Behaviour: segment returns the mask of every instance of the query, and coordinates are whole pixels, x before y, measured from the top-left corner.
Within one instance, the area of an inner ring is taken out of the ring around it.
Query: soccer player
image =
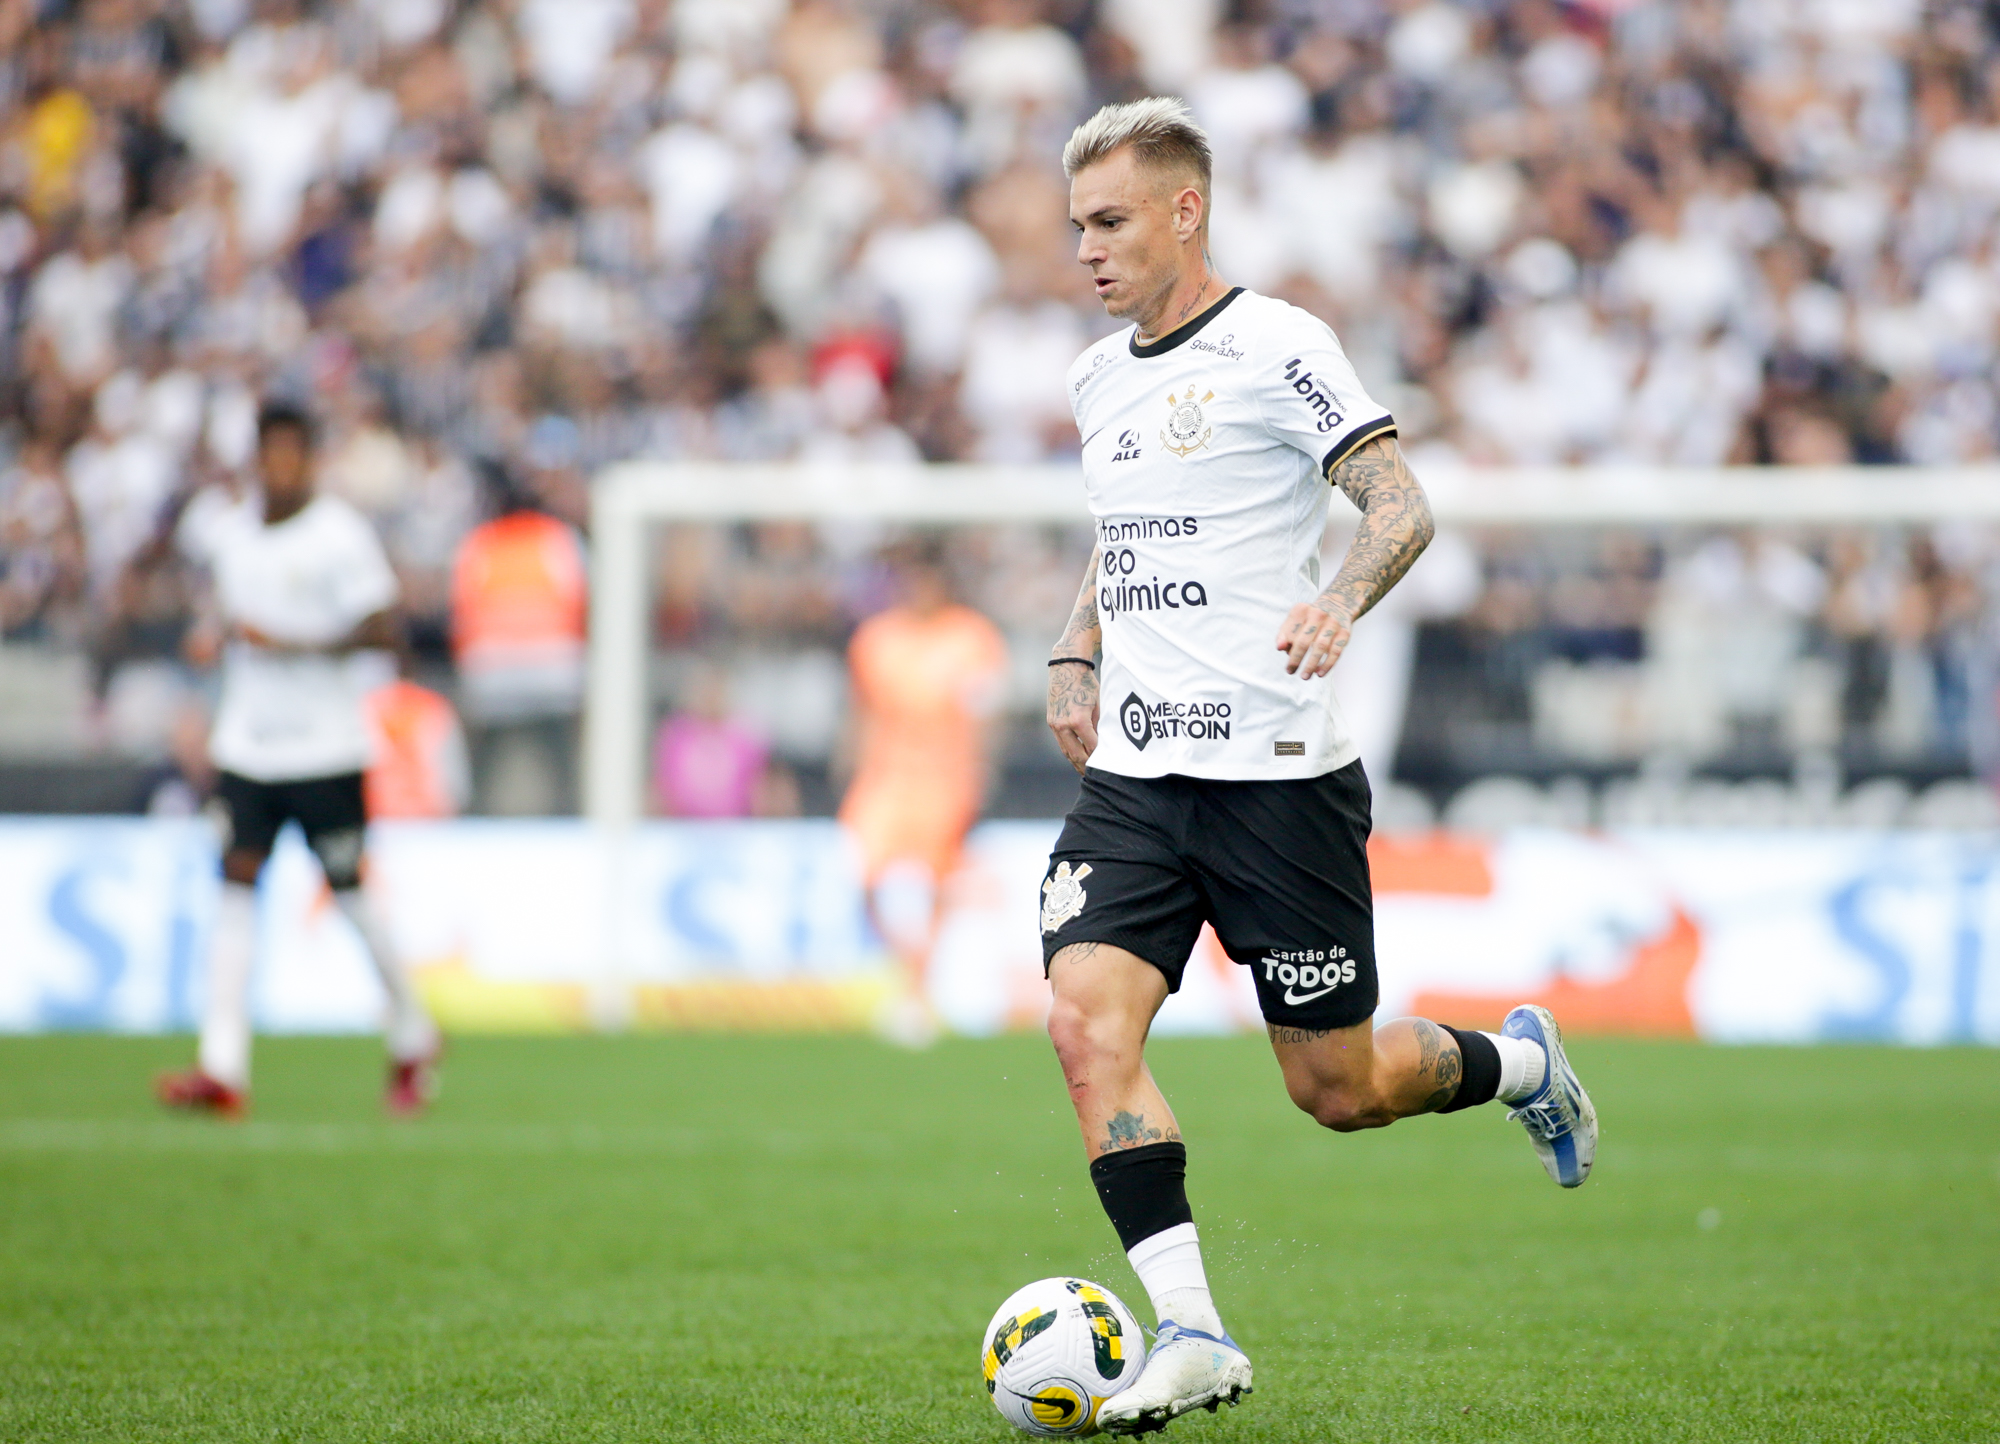
[[[363,771],[369,759],[364,704],[375,670],[362,654],[395,648],[397,581],[365,518],[339,498],[313,494],[311,421],[301,408],[270,401],[259,415],[257,450],[262,498],[215,520],[206,545],[226,640],[222,693],[209,745],[227,829],[196,1069],[161,1077],[156,1094],[169,1106],[236,1117],[248,1110],[250,1070],[249,988],[255,951],[257,882],[283,824],[296,820],[320,862],[337,903],[361,934],[389,996],[387,1107],[399,1115],[422,1110],[439,1050],[439,1036],[362,890],[365,813]]]
[[[987,782],[990,723],[1004,698],[1007,658],[1004,639],[990,620],[954,599],[943,550],[935,539],[915,539],[891,552],[900,594],[898,604],[869,618],[856,631],[849,648],[857,765],[838,814],[860,847],[870,915],[900,963],[902,991],[884,1009],[877,1026],[890,1039],[918,1047],[931,1041],[936,1030],[925,995],[925,976],[935,936],[939,890],[956,868],[965,836],[977,819]]]
[[[1371,792],[1328,681],[1355,622],[1403,576],[1433,534],[1427,499],[1401,457],[1392,418],[1366,395],[1331,329],[1305,311],[1223,283],[1206,252],[1211,152],[1181,103],[1157,98],[1106,107],[1074,132],[1063,155],[1079,254],[1108,313],[1133,324],[1087,350],[1068,373],[1097,545],[1073,613],[1049,663],[1048,723],[1083,781],[1043,882],[1042,945],[1054,997],[1048,1026],[1083,1134],[1095,1188],[1157,1312],[1157,1337],[1138,1382],[1104,1403],[1098,1422],[1111,1432],[1144,1433],[1195,1407],[1235,1401],[1252,1387],[1251,1363],[1226,1333],[1208,1286],[1185,1186],[1186,1152],[1173,1115],[1143,1060],[1148,1030],[1208,921],[1235,962],[1249,967],[1290,1099],[1327,1128],[1345,1132],[1501,1100],[1513,1107],[1553,1180],[1572,1188],[1587,1179],[1596,1145],[1595,1111],[1567,1062],[1554,1018],[1538,1007],[1514,1008],[1497,1036],[1413,1018],[1372,1026],[1378,998],[1367,856]],[[1322,586],[1318,553],[1332,484],[1360,509],[1359,528],[1334,578]]]

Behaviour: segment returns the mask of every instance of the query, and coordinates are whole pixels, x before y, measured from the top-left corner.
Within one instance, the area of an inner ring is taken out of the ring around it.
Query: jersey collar
[[[1154,357],[1174,349],[1200,332],[1209,322],[1222,313],[1246,288],[1238,286],[1230,289],[1223,297],[1194,319],[1150,343],[1138,343],[1136,326],[1129,344],[1130,355],[1139,358]]]

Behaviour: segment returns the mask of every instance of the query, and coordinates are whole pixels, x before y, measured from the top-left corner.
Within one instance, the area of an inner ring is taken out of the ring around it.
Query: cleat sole
[[[1176,1400],[1172,1405],[1155,1407],[1129,1420],[1120,1420],[1102,1425],[1102,1433],[1123,1436],[1137,1436],[1164,1431],[1171,1421],[1199,1407],[1215,1414],[1224,1403],[1234,1407],[1255,1391],[1253,1386],[1233,1385],[1205,1399]]]

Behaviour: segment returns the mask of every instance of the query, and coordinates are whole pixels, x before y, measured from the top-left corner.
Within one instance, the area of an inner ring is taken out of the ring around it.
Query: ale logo
[[[1129,695],[1120,706],[1119,713],[1121,729],[1135,748],[1143,751],[1152,738],[1152,725],[1144,703],[1135,692]]]
[[[1083,1400],[1074,1389],[1063,1383],[1048,1382],[1035,1387],[1029,1397],[1029,1412],[1037,1424],[1054,1431],[1067,1431],[1086,1417],[1087,1409]]]

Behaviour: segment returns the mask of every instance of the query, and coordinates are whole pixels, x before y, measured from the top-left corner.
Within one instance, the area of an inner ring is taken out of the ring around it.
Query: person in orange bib
[[[455,710],[445,696],[406,679],[399,679],[370,692],[364,700],[364,719],[370,736],[371,760],[364,774],[364,799],[369,819],[443,819],[461,813],[469,797],[469,769],[465,739]]]
[[[576,804],[576,725],[581,708],[585,672],[588,576],[583,546],[574,530],[507,484],[500,485],[500,514],[473,530],[462,543],[454,564],[452,587],[452,639],[460,686],[460,704],[470,730],[481,812],[573,812]],[[529,759],[533,784],[525,797],[500,797],[494,785],[501,755]]]
[[[883,1030],[902,1041],[923,1042],[936,1031],[922,991],[936,924],[938,889],[957,865],[964,837],[980,813],[988,774],[990,724],[1004,697],[1008,661],[1004,640],[992,621],[954,599],[941,548],[929,540],[902,545],[891,556],[902,599],[862,624],[849,645],[856,767],[838,815],[860,848],[872,919],[902,966],[905,991],[883,1018]]]

